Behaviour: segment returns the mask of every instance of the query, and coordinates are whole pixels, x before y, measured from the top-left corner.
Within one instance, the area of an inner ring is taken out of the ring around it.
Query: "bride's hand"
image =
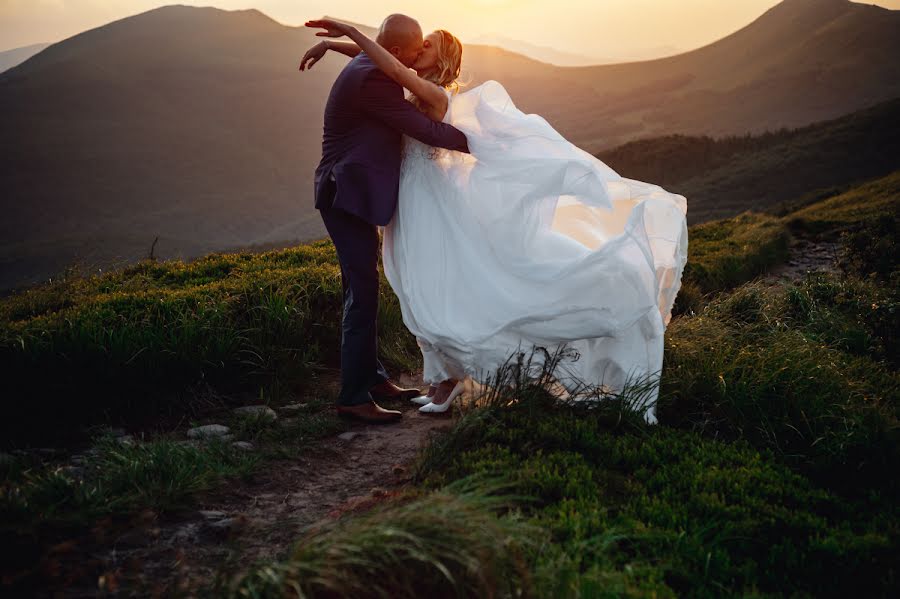
[[[349,34],[352,29],[350,25],[329,19],[320,19],[305,22],[306,27],[323,29],[326,31],[317,32],[315,36],[322,37],[328,37],[335,38],[344,36]]]
[[[328,41],[324,40],[315,45],[306,52],[303,57],[300,64],[299,69],[301,71],[312,68],[314,64],[320,60],[325,55],[329,49]]]

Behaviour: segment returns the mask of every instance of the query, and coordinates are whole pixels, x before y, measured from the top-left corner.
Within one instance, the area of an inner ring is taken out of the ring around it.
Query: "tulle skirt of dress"
[[[567,346],[578,359],[564,360],[555,378],[570,390],[589,384],[617,394],[629,387],[643,388],[646,421],[653,423],[663,356],[663,337],[687,257],[686,200],[657,186],[621,177],[605,164],[565,140],[543,118],[518,111],[501,84],[491,81],[452,98],[445,120],[467,134],[471,155],[432,149],[414,140],[406,139],[399,202],[393,221],[385,228],[383,257],[385,273],[400,302],[404,322],[421,344],[427,383],[468,376],[487,380],[515,354],[541,347],[552,353]]]

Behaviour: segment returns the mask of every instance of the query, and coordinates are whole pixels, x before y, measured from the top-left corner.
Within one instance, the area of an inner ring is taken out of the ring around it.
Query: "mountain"
[[[520,40],[515,39],[499,34],[487,34],[479,36],[472,41],[477,44],[500,47],[505,49],[528,57],[541,62],[559,66],[580,66],[596,64],[603,62],[611,62],[599,58],[560,50],[551,47],[533,44]]]
[[[638,138],[677,133],[718,136],[796,127],[836,117],[900,95],[900,61],[888,57],[900,56],[900,12],[841,0],[785,0],[742,29],[708,46],[681,55],[644,62],[564,69],[557,84],[566,90],[567,102],[562,102],[525,71],[507,77],[513,98],[527,98],[526,108],[541,114],[589,150],[600,150]],[[531,86],[539,90],[530,98],[523,93]]]
[[[16,150],[0,164],[0,185],[4,189],[0,227],[0,288],[48,278],[76,261],[86,270],[129,262],[147,255],[156,237],[155,256],[190,257],[227,248],[275,244],[325,235],[311,202],[312,174],[319,157],[323,105],[333,79],[347,59],[330,55],[308,73],[296,72],[300,55],[318,39],[308,29],[285,27],[255,10],[229,12],[172,5],[124,19],[61,41],[0,75],[0,137]],[[737,33],[691,53],[647,62],[575,68],[555,67],[494,46],[466,45],[462,77],[472,86],[490,78],[503,82],[521,109],[541,114],[573,142],[594,153],[636,139],[677,133],[719,136],[801,126],[842,115],[900,95],[900,62],[887,57],[900,55],[900,12],[838,0],[786,0]]]
[[[22,47],[0,52],[0,73],[20,64],[29,58],[47,48],[50,44],[42,43]]]
[[[689,198],[689,221],[694,224],[717,218],[731,216],[744,210],[779,212],[786,208],[832,195],[837,191],[900,170],[900,98],[840,118],[794,130],[786,130],[755,136],[740,136],[718,139],[678,135],[635,141],[597,155],[623,176],[658,183]]]

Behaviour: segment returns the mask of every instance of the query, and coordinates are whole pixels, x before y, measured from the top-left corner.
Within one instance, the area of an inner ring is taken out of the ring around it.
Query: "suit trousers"
[[[352,214],[336,208],[330,207],[319,210],[326,228],[335,246],[342,274],[343,306],[341,349],[341,389],[337,404],[347,406],[360,405],[373,400],[369,392],[373,386],[390,378],[377,356],[377,318],[379,294],[379,276],[377,266],[379,239],[376,226]]]

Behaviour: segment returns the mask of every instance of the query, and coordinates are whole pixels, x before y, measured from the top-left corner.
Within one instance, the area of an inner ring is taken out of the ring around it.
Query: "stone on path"
[[[361,433],[353,431],[349,431],[338,435],[338,438],[344,441],[350,441],[361,434]]]
[[[230,430],[227,426],[216,424],[210,424],[189,429],[187,435],[189,439],[208,439],[217,438],[226,440],[231,437],[229,434]]]
[[[234,412],[236,415],[249,416],[261,418],[273,421],[278,419],[277,415],[275,411],[269,407],[264,405],[253,405],[236,408]]]
[[[221,511],[205,510],[201,510],[199,513],[204,519],[209,520],[221,520],[226,518],[226,513]]]
[[[237,441],[231,444],[234,447],[246,451],[251,451],[255,448],[252,443],[245,441]]]

